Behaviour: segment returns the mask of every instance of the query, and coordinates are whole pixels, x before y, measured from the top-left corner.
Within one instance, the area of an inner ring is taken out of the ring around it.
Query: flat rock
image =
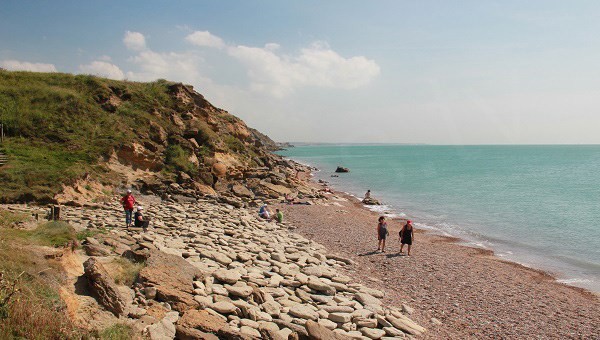
[[[292,306],[289,311],[289,314],[292,316],[304,319],[314,320],[318,320],[318,315],[316,311],[313,310],[310,306],[302,304],[299,304]]]
[[[183,312],[198,305],[194,300],[193,289],[193,281],[198,278],[203,278],[203,274],[195,267],[179,256],[164,253],[164,252],[153,250],[146,261],[146,266],[140,272],[139,277],[141,281],[147,283],[157,289],[156,297],[160,301],[168,302],[176,311]]]
[[[222,282],[230,284],[234,284],[241,279],[241,275],[238,271],[234,270],[220,269],[213,273],[213,276],[218,280]]]

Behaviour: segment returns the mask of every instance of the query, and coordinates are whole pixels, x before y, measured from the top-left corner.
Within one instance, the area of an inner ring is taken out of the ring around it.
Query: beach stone
[[[401,307],[403,312],[404,312],[410,315],[411,314],[413,314],[414,310],[413,308],[406,304],[402,304]]]
[[[280,312],[281,308],[280,304],[274,301],[267,301],[261,305],[262,309],[268,314],[272,316],[277,316]]]
[[[378,339],[387,334],[384,330],[380,329],[370,328],[364,327],[360,329],[360,332],[365,336],[371,339]]]
[[[235,286],[225,285],[225,289],[229,292],[230,295],[239,297],[246,298],[251,295],[253,292],[253,288],[246,285],[240,286]]]
[[[393,325],[388,321],[386,320],[385,316],[380,315],[376,315],[376,320],[377,320],[379,325],[384,328],[386,327],[390,327]]]
[[[307,332],[311,339],[328,340],[345,340],[349,338],[343,335],[338,334],[327,328],[323,325],[309,319],[304,325]]]
[[[388,315],[386,318],[394,327],[401,330],[406,333],[413,335],[420,335],[426,331],[426,329],[417,324],[413,321],[406,317],[398,318]]]
[[[343,313],[335,312],[333,313],[329,313],[328,318],[330,320],[337,323],[346,323],[351,321],[352,319],[352,315],[349,313]]]
[[[392,337],[400,337],[404,338],[405,337],[405,333],[398,329],[394,327],[383,327],[383,329],[386,333],[388,335]]]
[[[337,323],[333,321],[326,319],[319,319],[318,322],[321,325],[327,328],[328,329],[333,330],[337,328]]]
[[[222,282],[230,284],[234,284],[241,279],[241,275],[238,271],[234,270],[220,269],[213,273],[213,276],[218,280]]]
[[[332,287],[318,278],[313,276],[310,276],[308,280],[307,286],[312,289],[322,292],[328,295],[335,295],[336,291],[335,288]]]
[[[373,305],[378,306],[383,305],[381,301],[375,297],[369,294],[365,293],[356,293],[355,295],[355,299],[362,304],[366,306],[369,305]]]
[[[297,305],[292,306],[289,311],[289,314],[292,316],[304,319],[314,320],[318,320],[318,315],[310,306],[301,304],[297,304]]]
[[[337,312],[342,313],[352,313],[355,311],[353,307],[347,306],[333,305],[335,306],[325,306],[321,307],[321,308],[329,313],[333,313]]]
[[[354,322],[357,326],[357,327],[376,328],[377,328],[378,324],[378,321],[375,319],[356,319],[358,320],[354,320]]]
[[[148,326],[147,330],[148,337],[152,340],[169,340],[174,338],[176,333],[176,329],[174,324],[166,320],[162,320],[159,322]]]
[[[214,303],[209,307],[212,309],[220,313],[225,314],[229,314],[235,312],[237,308],[235,305],[230,302],[224,301],[221,301]]]
[[[259,338],[261,337],[261,333],[256,329],[248,326],[242,326],[241,325],[240,330],[241,333],[249,335],[253,337]]]

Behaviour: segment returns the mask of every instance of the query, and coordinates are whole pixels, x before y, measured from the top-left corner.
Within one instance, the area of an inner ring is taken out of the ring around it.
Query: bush
[[[196,175],[198,171],[197,167],[189,160],[190,155],[180,146],[175,144],[170,144],[167,148],[165,152],[165,162],[167,165],[169,167],[176,170],[183,171],[190,174]]]

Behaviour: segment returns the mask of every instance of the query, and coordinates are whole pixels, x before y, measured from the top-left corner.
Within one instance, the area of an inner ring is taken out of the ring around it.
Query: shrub
[[[198,171],[196,167],[189,159],[189,154],[180,146],[176,144],[172,144],[167,147],[165,154],[165,162],[167,166],[173,169],[181,171],[195,175]]]
[[[34,240],[39,244],[53,246],[64,246],[76,239],[76,234],[74,229],[68,223],[60,221],[52,221],[40,225],[33,231],[30,238]]]

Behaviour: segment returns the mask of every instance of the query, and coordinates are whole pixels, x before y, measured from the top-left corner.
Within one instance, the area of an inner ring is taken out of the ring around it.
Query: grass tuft
[[[117,323],[103,330],[100,334],[100,340],[128,340],[133,338],[134,333],[132,328],[128,325],[120,323]]]
[[[115,283],[124,285],[129,286],[133,285],[136,281],[138,277],[140,271],[145,267],[145,263],[135,263],[125,258],[121,257],[120,258],[116,258],[111,262],[117,266],[117,271],[115,275],[114,274]]]

